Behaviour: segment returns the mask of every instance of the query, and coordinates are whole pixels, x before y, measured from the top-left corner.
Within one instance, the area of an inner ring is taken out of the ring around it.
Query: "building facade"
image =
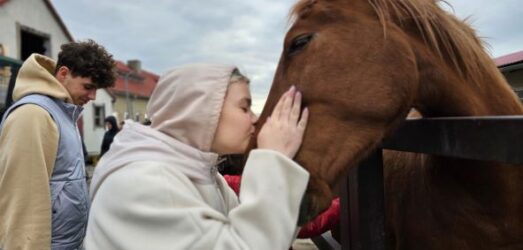
[[[100,154],[102,140],[105,132],[105,118],[110,115],[113,115],[113,104],[116,98],[106,89],[98,89],[96,95],[96,99],[84,105],[82,120],[80,127],[80,130],[83,135],[84,141],[88,154],[92,156],[96,156]]]
[[[39,53],[50,57],[56,59],[61,45],[74,40],[49,0],[1,0],[0,4],[0,110],[2,110],[6,104],[9,81],[15,82],[10,76],[17,74],[18,69],[22,62],[33,53]]]
[[[521,100],[523,101],[523,50],[518,52],[513,53],[500,57],[496,58],[495,61],[498,67],[507,80]]]
[[[141,69],[140,61],[132,60],[126,64],[122,62],[117,62],[117,68],[118,76],[114,87],[109,90],[114,95],[116,99],[114,103],[114,114],[119,122],[129,119],[140,122],[145,122],[147,119],[145,111],[150,96],[159,79],[159,76],[151,72]]]
[[[107,116],[115,116],[120,125],[124,120],[131,119],[142,123],[146,121],[145,111],[149,98],[158,80],[159,76],[146,70],[142,70],[138,61],[134,60],[126,64],[120,61],[116,61],[117,76],[114,88],[102,89],[97,90],[96,100],[87,103],[84,107],[83,116],[80,128],[88,154],[96,160],[100,153],[101,145],[105,131],[105,125],[104,121]]]
[[[9,57],[23,61],[33,53],[39,53],[50,57],[56,59],[60,48],[61,44],[73,41],[74,40],[49,0],[5,0],[0,2],[0,37],[1,51],[3,55]]]

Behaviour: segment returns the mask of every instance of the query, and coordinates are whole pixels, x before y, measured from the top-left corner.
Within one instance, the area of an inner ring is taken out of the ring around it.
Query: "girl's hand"
[[[275,107],[272,114],[266,121],[258,135],[257,140],[258,148],[269,149],[277,151],[286,155],[292,159],[295,155],[301,145],[304,132],[306,128],[308,117],[308,110],[306,107],[303,111],[300,120],[301,93],[296,91],[293,85],[287,92],[283,94]]]

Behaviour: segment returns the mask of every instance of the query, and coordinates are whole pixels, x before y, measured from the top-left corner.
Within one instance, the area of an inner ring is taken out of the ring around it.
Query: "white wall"
[[[111,97],[105,89],[98,89],[96,95],[96,99],[84,105],[83,116],[83,128],[84,142],[89,155],[97,155],[100,153],[100,149],[105,129],[104,127],[95,127],[94,122],[94,105],[100,105],[104,104],[105,108],[105,115],[104,120],[108,116],[113,114],[113,107],[111,101]]]
[[[7,52],[6,56],[20,60],[20,31],[17,27],[17,24],[30,28],[50,36],[51,57],[57,60],[57,57],[61,44],[69,42],[68,38],[60,26],[58,22],[53,16],[51,12],[47,7],[44,0],[10,0],[0,6],[0,43],[3,44]]]

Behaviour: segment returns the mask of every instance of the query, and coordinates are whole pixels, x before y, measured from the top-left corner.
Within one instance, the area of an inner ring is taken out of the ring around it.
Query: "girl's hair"
[[[240,82],[243,82],[248,84],[250,83],[250,79],[244,75],[236,68],[232,71],[230,79],[229,84]]]

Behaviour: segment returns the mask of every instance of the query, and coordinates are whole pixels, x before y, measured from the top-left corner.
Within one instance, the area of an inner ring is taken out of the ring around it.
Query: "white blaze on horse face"
[[[221,154],[235,154],[242,153],[246,150],[251,138],[254,134],[255,129],[254,125],[258,119],[251,110],[251,97],[248,83],[238,82],[229,85],[222,109],[219,122],[211,149],[214,152]]]

